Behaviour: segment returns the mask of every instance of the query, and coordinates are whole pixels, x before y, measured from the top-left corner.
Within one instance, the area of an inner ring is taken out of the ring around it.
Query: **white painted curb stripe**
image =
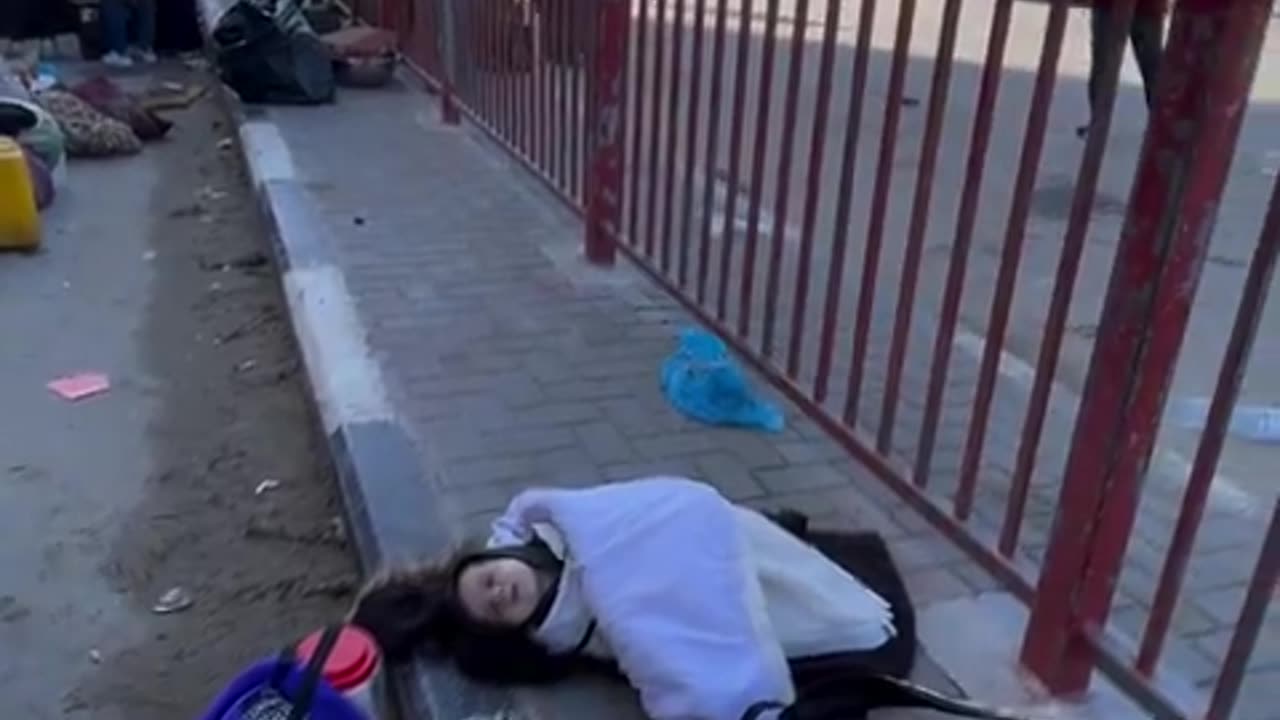
[[[369,351],[363,328],[341,272],[333,266],[318,266],[291,270],[284,275],[285,294],[293,315],[295,327],[326,431],[332,432],[345,425],[367,422],[392,420],[393,414],[379,366]]]

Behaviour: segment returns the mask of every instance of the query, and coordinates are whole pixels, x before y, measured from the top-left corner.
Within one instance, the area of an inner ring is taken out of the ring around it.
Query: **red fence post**
[[[1269,18],[1272,0],[1182,0],[1177,4],[1155,103],[1136,174],[1063,479],[1058,510],[1023,645],[1021,661],[1056,695],[1073,695],[1087,690],[1095,658],[1083,630],[1104,627],[1135,517],[1139,495],[1203,265]]]
[[[586,210],[584,252],[589,262],[607,266],[615,263],[617,239],[621,231],[621,213],[623,200],[625,89],[624,85],[630,14],[629,0],[599,0],[594,6],[595,15],[588,98],[589,143],[584,193]]]

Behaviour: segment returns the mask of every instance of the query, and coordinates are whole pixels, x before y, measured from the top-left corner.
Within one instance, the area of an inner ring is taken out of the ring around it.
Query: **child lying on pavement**
[[[370,631],[393,663],[421,649],[451,658],[462,672],[478,680],[502,683],[549,683],[588,668],[616,669],[639,693],[645,712],[655,720],[856,720],[877,706],[917,706],[968,717],[1015,718],[1011,713],[944,696],[907,682],[916,651],[914,615],[905,587],[882,540],[874,534],[810,532],[805,516],[790,512],[771,517],[731,503],[710,486],[682,478],[655,478],[578,490],[532,489],[517,496],[496,523],[486,545],[461,549],[439,565],[393,570],[372,581],[359,597],[351,620]]]

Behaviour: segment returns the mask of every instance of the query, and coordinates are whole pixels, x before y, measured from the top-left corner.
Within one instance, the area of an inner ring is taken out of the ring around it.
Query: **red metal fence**
[[[1123,650],[1107,623],[1151,470],[1152,454],[1237,140],[1272,6],[1271,0],[1183,0],[1177,5],[1142,147],[1131,147],[1133,172],[1094,340],[1087,347],[1087,370],[1063,419],[1055,409],[1081,268],[1090,250],[1134,0],[1112,2],[1093,112],[1064,202],[1050,292],[1034,323],[1039,333],[1024,398],[1010,419],[1001,420],[1002,370],[1030,240],[1044,229],[1035,216],[1055,96],[1069,80],[1062,57],[1072,26],[1070,2],[927,5],[856,0],[386,0],[365,16],[401,31],[409,59],[454,106],[506,147],[585,218],[585,253],[604,264],[620,249],[684,303],[862,462],[1032,607],[1021,660],[1057,695],[1079,694],[1099,666],[1155,714],[1184,717],[1156,676],[1280,250],[1280,184],[1272,191],[1202,434],[1185,478],[1136,653]],[[1228,718],[1280,571],[1280,502],[1258,529],[1258,558],[1205,718]],[[966,367],[955,350],[973,339],[976,325],[982,338]],[[974,37],[967,27],[986,30],[973,57],[958,58]],[[917,26],[936,27],[936,43],[921,42]],[[923,101],[908,91],[927,85]]]

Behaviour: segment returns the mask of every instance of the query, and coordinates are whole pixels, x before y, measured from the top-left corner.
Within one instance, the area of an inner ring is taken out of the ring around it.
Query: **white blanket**
[[[710,487],[687,479],[658,478],[577,490],[538,489],[519,494],[495,525],[496,542],[528,542],[536,523],[551,523],[561,534],[580,568],[583,594],[624,675],[638,691],[647,714],[655,720],[738,720],[749,707],[763,700],[791,704],[794,693],[786,660],[766,612],[763,594],[740,527],[737,508]]]

